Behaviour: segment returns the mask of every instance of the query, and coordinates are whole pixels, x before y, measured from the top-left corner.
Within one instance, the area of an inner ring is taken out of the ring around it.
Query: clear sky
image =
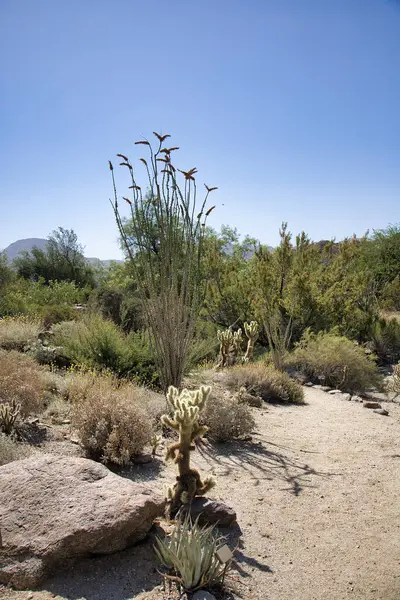
[[[212,199],[217,205],[209,225],[229,224],[274,246],[280,222],[286,219],[292,232],[307,231],[313,239],[339,238],[400,221],[400,2],[391,0],[0,0],[0,249],[19,238],[45,237],[59,225],[76,230],[88,256],[120,258],[116,229],[110,205],[111,185],[107,163],[117,152],[139,157],[134,141],[155,131],[173,134],[172,142],[182,148],[174,160],[183,168],[198,167],[198,182],[220,187]]]

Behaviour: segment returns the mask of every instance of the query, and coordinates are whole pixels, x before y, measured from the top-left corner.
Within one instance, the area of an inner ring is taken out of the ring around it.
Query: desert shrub
[[[325,384],[351,393],[356,392],[361,393],[367,389],[373,387],[382,388],[382,379],[379,374],[374,360],[366,354],[363,348],[346,338],[332,333],[323,333],[313,334],[307,330],[298,346],[286,362],[287,366],[291,366],[302,372],[313,381],[319,381]]]
[[[44,409],[43,395],[45,384],[45,372],[44,368],[37,364],[34,359],[16,351],[0,351],[0,401],[8,402],[14,400],[21,404],[21,414],[24,416],[31,414],[39,413]]]
[[[77,311],[72,306],[68,305],[44,305],[38,313],[43,323],[44,328],[47,329],[53,325],[64,321],[68,321],[76,319],[78,315]]]
[[[69,417],[71,409],[71,405],[67,402],[61,397],[53,397],[49,403],[46,409],[43,414],[44,417],[56,423],[60,423]]]
[[[27,446],[18,443],[8,436],[0,433],[0,466],[7,464],[11,462],[25,458],[30,454],[30,450]]]
[[[82,444],[88,456],[96,460],[115,463],[120,465],[129,463],[132,458],[142,452],[145,445],[151,442],[152,434],[152,428],[151,421],[143,405],[143,399],[148,391],[125,383],[121,385],[112,377],[108,375],[81,374],[70,380],[69,391],[69,399],[72,404],[71,416],[72,422],[78,433]]]
[[[226,442],[243,437],[250,434],[253,430],[255,426],[254,418],[248,405],[238,402],[237,398],[222,396],[211,396],[201,417],[201,424],[205,424],[209,429],[206,436],[216,442]]]
[[[159,380],[155,365],[151,355],[150,347],[145,335],[140,332],[132,332],[126,336],[113,322],[103,319],[100,315],[93,314],[85,316],[80,322],[65,322],[55,325],[52,329],[53,337],[51,343],[62,348],[61,355],[72,364],[88,369],[103,370],[109,370],[121,377],[134,378],[139,383],[145,383],[156,386]]]
[[[27,280],[19,278],[6,285],[0,298],[0,315],[7,316],[12,316],[25,315],[39,318],[46,316],[46,310],[56,310],[47,307],[58,307],[62,310],[65,309],[70,314],[69,308],[75,304],[79,304],[84,303],[90,290],[80,288],[72,282],[64,281],[60,282],[50,281],[47,285],[41,277],[38,281]]]
[[[237,391],[244,387],[248,393],[259,396],[268,402],[278,402],[298,404],[304,403],[304,394],[301,386],[285,373],[278,370],[273,367],[257,362],[258,363],[240,365],[230,369],[226,376],[226,382],[228,387]]]
[[[42,329],[40,321],[36,319],[30,319],[23,317],[9,317],[7,318],[0,319],[0,347],[6,350],[14,350],[23,351],[28,346],[36,341]]]

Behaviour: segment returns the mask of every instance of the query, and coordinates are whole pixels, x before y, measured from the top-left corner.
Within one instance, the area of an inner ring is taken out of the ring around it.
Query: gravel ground
[[[400,600],[400,406],[393,403],[382,403],[389,411],[389,416],[379,415],[357,403],[347,401],[312,388],[305,388],[307,405],[303,406],[270,406],[254,410],[258,428],[251,442],[214,447],[206,446],[193,454],[193,463],[204,473],[214,474],[218,481],[212,497],[222,500],[236,509],[239,527],[229,533],[229,544],[237,546],[235,567],[228,580],[230,591],[225,597],[258,600]],[[0,595],[8,600],[47,600],[54,597],[69,600],[126,600],[132,598],[155,600],[170,598],[156,587],[160,582],[152,552],[152,539],[117,555],[80,561],[73,569],[46,582],[42,589],[34,592],[15,592],[3,589]],[[173,480],[173,466],[165,466],[161,458],[151,463],[134,467],[123,474],[136,480],[152,481],[159,486],[165,486]]]

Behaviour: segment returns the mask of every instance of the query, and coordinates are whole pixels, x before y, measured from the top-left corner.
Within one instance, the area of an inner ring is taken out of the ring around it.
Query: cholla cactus
[[[244,358],[244,362],[249,362],[253,358],[254,346],[259,334],[259,324],[255,321],[251,321],[250,323],[246,322],[244,324],[245,333],[248,339],[247,347],[246,352]]]
[[[238,329],[234,334],[230,328],[224,331],[218,330],[217,333],[217,337],[220,344],[220,359],[217,367],[222,368],[226,366],[235,364],[236,360],[240,354],[243,341],[242,329]]]
[[[232,345],[235,356],[236,357],[240,354],[243,341],[242,329],[241,331],[240,327],[233,335]]]
[[[217,338],[220,343],[220,353],[219,358],[220,358],[219,362],[217,366],[222,368],[226,366],[228,362],[229,352],[233,342],[233,333],[231,329],[228,329],[224,331],[218,330],[217,333]]]
[[[12,433],[16,422],[20,414],[21,404],[17,403],[14,398],[10,403],[0,403],[0,430],[8,435]]]
[[[395,398],[399,396],[400,394],[400,362],[399,364],[393,367],[393,377],[389,384],[388,385],[388,391],[393,393],[395,394]]]
[[[162,441],[162,436],[157,434],[154,434],[151,439],[152,451],[152,456],[155,456],[158,448],[160,445]]]
[[[206,478],[203,482],[198,471],[190,468],[190,451],[195,449],[194,441],[204,435],[208,429],[206,426],[201,426],[198,421],[200,413],[204,409],[211,391],[210,387],[201,386],[198,390],[190,391],[185,389],[180,392],[174,387],[170,385],[167,395],[167,401],[173,412],[173,416],[163,415],[162,420],[163,424],[178,432],[179,436],[178,442],[169,445],[166,454],[166,459],[174,459],[179,471],[174,487],[168,491],[168,498],[171,504],[171,514],[175,514],[183,504],[190,504],[195,495],[203,495],[215,485],[213,478]]]

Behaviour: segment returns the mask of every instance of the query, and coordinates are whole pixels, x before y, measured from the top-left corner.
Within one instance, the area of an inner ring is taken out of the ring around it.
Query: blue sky
[[[134,141],[155,131],[173,134],[172,142],[182,148],[175,160],[182,168],[198,167],[198,182],[220,187],[212,199],[218,205],[209,224],[217,228],[226,223],[271,245],[277,244],[279,223],[286,219],[292,232],[307,231],[313,239],[337,239],[400,220],[400,2],[390,0],[178,0],[0,0],[0,249],[19,238],[46,236],[59,225],[76,230],[88,256],[118,258],[117,232],[108,198],[112,194],[107,161],[118,152],[139,157]]]

